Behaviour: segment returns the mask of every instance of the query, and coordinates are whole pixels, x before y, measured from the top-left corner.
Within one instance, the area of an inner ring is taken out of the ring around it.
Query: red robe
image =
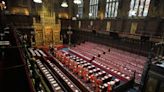
[[[70,60],[69,64],[69,68],[72,69],[74,68],[74,61],[72,60]]]
[[[82,74],[83,69],[82,66],[79,65],[78,68],[78,75],[81,76]]]
[[[90,76],[90,81],[91,81],[93,86],[97,85],[96,84],[96,78],[93,74],[91,75]]]
[[[88,70],[87,69],[83,69],[82,75],[85,82],[86,80],[87,82],[88,77],[87,79],[88,75]]]
[[[107,91],[107,92],[111,92],[112,89],[110,84],[108,84]]]
[[[96,92],[100,92],[100,88],[98,87],[102,84],[102,80],[98,79],[96,81]]]
[[[78,67],[76,62],[74,62],[74,64],[73,73],[77,73],[78,71]]]

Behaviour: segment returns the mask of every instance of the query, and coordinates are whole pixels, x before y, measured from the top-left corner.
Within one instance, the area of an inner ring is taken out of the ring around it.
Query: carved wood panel
[[[50,27],[45,27],[45,44],[48,44],[46,45],[53,43],[53,29]]]
[[[41,30],[36,30],[35,33],[35,39],[36,45],[42,45],[43,43],[43,31]]]

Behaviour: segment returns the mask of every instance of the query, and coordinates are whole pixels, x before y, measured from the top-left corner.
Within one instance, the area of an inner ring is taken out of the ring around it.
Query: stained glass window
[[[147,16],[149,8],[149,5],[151,0],[131,0],[129,13],[129,17],[136,16],[142,17]]]
[[[98,0],[90,0],[90,4],[89,15],[90,18],[96,18],[97,17],[98,9]]]
[[[81,4],[78,4],[78,12],[77,17],[82,18],[83,16],[83,0],[81,0]]]
[[[118,9],[119,1],[117,0],[106,0],[106,9],[105,16],[106,18],[111,17],[117,17]]]

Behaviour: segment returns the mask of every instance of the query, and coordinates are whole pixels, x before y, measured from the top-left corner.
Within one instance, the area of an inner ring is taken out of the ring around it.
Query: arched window
[[[140,17],[144,17],[147,16],[149,8],[149,5],[151,0],[131,0],[129,13],[129,17],[136,16]]]
[[[90,4],[88,5],[90,5],[89,12],[89,17],[92,18],[96,18],[97,17],[98,9],[98,0],[90,0]]]
[[[83,16],[83,0],[81,0],[81,4],[78,4],[78,12],[77,17],[82,18]]]
[[[118,6],[119,2],[118,0],[106,0],[106,9],[105,16],[106,18],[111,17],[117,17],[118,10]]]

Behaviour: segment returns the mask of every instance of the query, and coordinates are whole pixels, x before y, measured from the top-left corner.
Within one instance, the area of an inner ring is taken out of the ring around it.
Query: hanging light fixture
[[[83,2],[80,0],[74,0],[73,2],[76,4],[81,4]]]
[[[5,2],[4,1],[0,2],[5,5]]]
[[[5,1],[1,1],[0,4],[0,10],[3,10],[7,8],[6,5]]]
[[[42,0],[32,0],[36,3],[42,3]]]
[[[68,5],[66,1],[67,0],[64,0],[61,5],[61,6],[65,8],[69,6]]]

